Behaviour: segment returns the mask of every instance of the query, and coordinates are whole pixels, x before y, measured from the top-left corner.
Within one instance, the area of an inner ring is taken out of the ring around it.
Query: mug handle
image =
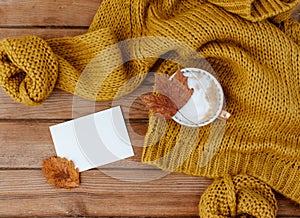
[[[232,115],[228,112],[224,110],[222,110],[218,117],[218,119],[228,121],[228,120],[231,116]]]

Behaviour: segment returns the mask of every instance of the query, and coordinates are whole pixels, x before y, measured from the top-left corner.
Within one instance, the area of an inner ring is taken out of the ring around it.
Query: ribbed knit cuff
[[[236,14],[245,19],[249,20],[253,22],[261,21],[275,16],[285,12],[290,11],[297,6],[300,2],[299,0],[293,0],[289,1],[281,0],[262,0],[258,1],[254,0],[230,0],[232,1],[224,0],[210,0],[208,1],[219,6],[223,8],[229,12]]]

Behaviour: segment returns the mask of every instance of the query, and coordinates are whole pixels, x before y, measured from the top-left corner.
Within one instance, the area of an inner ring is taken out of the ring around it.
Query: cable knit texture
[[[170,57],[179,56],[185,60],[193,59],[193,56],[181,54],[173,41],[164,41],[163,38],[177,41],[196,51],[210,63],[224,90],[227,106],[226,110],[233,114],[233,121],[226,123],[217,121],[210,125],[199,128],[191,128],[182,126],[172,120],[163,120],[150,115],[148,131],[146,135],[142,158],[142,162],[154,165],[166,170],[207,177],[216,179],[200,199],[200,217],[254,217],[275,217],[277,206],[271,188],[300,204],[300,91],[300,47],[299,43],[300,31],[300,24],[291,18],[290,14],[299,3],[299,0],[205,0],[200,1],[184,0],[165,0],[161,1],[145,0],[104,0],[101,5],[87,33],[77,37],[44,40],[33,36],[5,39],[0,42],[0,83],[7,94],[17,101],[30,105],[41,105],[55,87],[82,97],[94,100],[110,100],[125,95],[139,86],[159,57]],[[166,60],[160,62],[158,72],[170,75],[176,71],[177,65],[174,61]],[[143,36],[155,36],[144,41],[137,39],[137,43],[114,46],[117,42]],[[156,56],[148,56],[153,50]]]

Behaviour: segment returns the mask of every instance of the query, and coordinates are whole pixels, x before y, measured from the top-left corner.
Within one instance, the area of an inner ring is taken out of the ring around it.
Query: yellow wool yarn
[[[199,0],[165,0],[161,1],[145,0],[118,0],[108,1],[104,0],[86,34],[77,37],[45,40],[32,36],[5,39],[0,42],[0,82],[4,90],[14,99],[28,105],[40,105],[55,87],[86,98],[95,100],[109,100],[129,93],[141,83],[149,70],[156,62],[158,58],[143,56],[145,51],[158,50],[157,57],[167,54],[173,56],[180,53],[168,51],[172,46],[162,41],[148,40],[137,45],[119,49],[112,45],[124,40],[144,36],[163,37],[178,41],[195,50],[210,63],[224,90],[227,104],[226,110],[233,114],[233,120],[224,126],[225,132],[211,159],[203,163],[203,153],[218,142],[211,140],[212,144],[206,144],[213,129],[225,124],[220,122],[199,128],[184,127],[172,120],[163,120],[150,115],[148,131],[145,138],[142,161],[170,171],[181,172],[197,176],[203,176],[217,179],[203,195],[199,203],[201,217],[233,217],[238,216],[275,217],[277,206],[271,188],[300,203],[300,60],[300,23],[290,18],[290,14],[300,1],[296,0]],[[176,71],[177,63],[165,59],[157,70],[161,73],[171,74]],[[99,54],[97,69],[91,68],[87,76],[81,75],[85,68]],[[112,66],[111,63],[119,63],[125,59],[129,60],[125,64]],[[194,57],[181,57],[185,59]]]
[[[270,218],[275,217],[277,208],[276,201],[275,197],[270,187],[255,178],[240,174],[241,175],[234,176],[233,178],[227,175],[220,179],[216,179],[213,183],[201,197],[200,206],[200,211],[201,217],[216,217],[220,216],[225,217],[235,217],[239,214],[239,217],[259,217]]]

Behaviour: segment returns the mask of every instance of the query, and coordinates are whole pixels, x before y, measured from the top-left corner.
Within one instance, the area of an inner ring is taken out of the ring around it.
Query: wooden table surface
[[[147,129],[147,111],[141,103],[138,97],[151,89],[150,78],[135,92],[115,102],[105,102],[93,104],[84,100],[76,101],[76,108],[72,110],[74,105],[73,96],[56,89],[42,106],[33,108],[22,105],[13,101],[1,90],[0,95],[0,216],[4,217],[13,216],[125,216],[161,217],[165,216],[190,217],[198,217],[198,204],[200,196],[211,182],[209,179],[172,173],[165,174],[157,168],[139,165],[143,142],[143,136]],[[55,189],[51,186],[46,184],[41,172],[42,160],[55,155],[55,151],[49,130],[49,126],[89,113],[109,108],[114,105],[121,105],[123,110],[130,136],[134,146],[135,156],[127,161],[128,165],[116,166],[109,166],[99,169],[90,170],[81,174],[81,187],[71,190]],[[46,38],[72,36],[85,33],[101,2],[100,0],[0,0],[0,38],[21,36],[31,34]],[[278,217],[300,216],[300,206],[277,193],[279,209]],[[299,19],[299,11],[293,15]],[[146,178],[146,181],[138,181],[142,178]],[[124,178],[131,180],[126,182]]]

